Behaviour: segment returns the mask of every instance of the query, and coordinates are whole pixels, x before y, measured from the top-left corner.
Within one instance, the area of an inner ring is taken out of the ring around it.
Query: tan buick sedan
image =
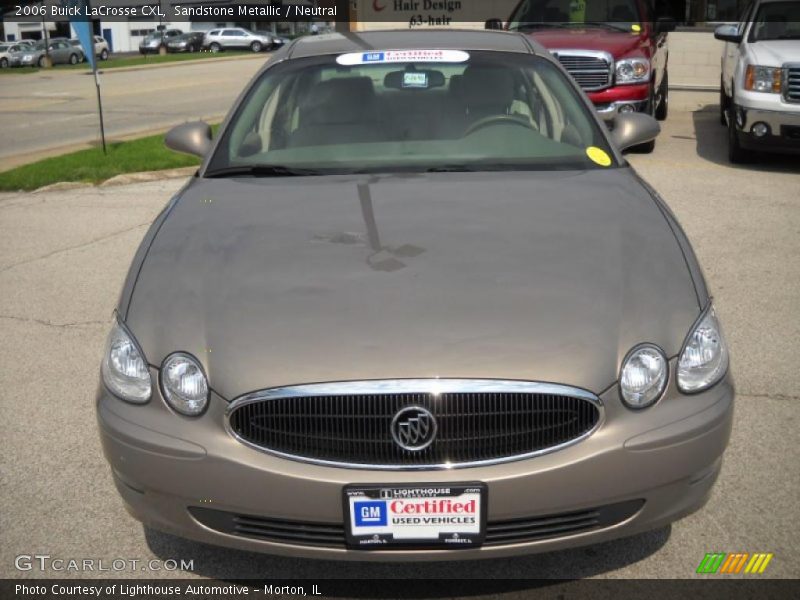
[[[628,166],[621,151],[654,140],[659,126],[646,114],[619,114],[611,132],[599,121],[587,99],[549,53],[521,35],[497,32],[402,32],[317,36],[292,42],[273,57],[246,88],[213,141],[205,123],[183,124],[166,136],[169,147],[205,157],[199,170],[156,219],[137,252],[122,292],[103,360],[97,407],[101,439],[117,487],[130,513],[150,527],[208,543],[275,554],[350,560],[451,560],[516,555],[590,544],[662,526],[703,507],[718,474],[732,423],[734,392],[723,335],[692,248],[665,202]]]

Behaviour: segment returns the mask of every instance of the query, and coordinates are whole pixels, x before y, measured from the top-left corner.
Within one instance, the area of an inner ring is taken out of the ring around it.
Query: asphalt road
[[[256,71],[268,59],[269,53],[226,60],[206,59],[190,64],[175,63],[146,68],[109,69],[100,76],[106,133],[108,139],[146,130],[163,130],[175,124],[194,119],[220,119]],[[31,74],[5,73],[0,79],[0,167],[23,163],[32,155],[57,147],[66,147],[96,142],[100,137],[96,92],[93,78],[89,72],[57,67]]]
[[[800,577],[800,480],[798,435],[800,412],[800,164],[794,159],[771,159],[747,168],[731,168],[724,159],[724,129],[717,124],[713,94],[673,94],[672,113],[653,155],[630,157],[633,164],[671,204],[692,240],[704,268],[731,346],[738,396],[733,437],[714,495],[705,509],[665,529],[631,538],[571,551],[479,563],[446,563],[405,565],[347,564],[279,558],[202,546],[145,530],[125,512],[115,490],[97,438],[93,401],[103,343],[124,274],[146,227],[181,182],[173,181],[49,193],[0,195],[0,484],[0,577],[59,576],[61,572],[15,571],[14,559],[18,554],[44,553],[60,558],[193,559],[194,572],[124,572],[125,577],[343,577],[376,578],[437,577],[476,578],[602,577],[607,578],[691,578],[706,552],[773,552],[775,556],[763,577]]]

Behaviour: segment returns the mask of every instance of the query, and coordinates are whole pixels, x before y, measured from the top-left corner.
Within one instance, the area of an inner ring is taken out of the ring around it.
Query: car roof
[[[490,30],[451,30],[431,29],[422,31],[395,30],[349,33],[333,33],[315,36],[306,36],[295,40],[290,49],[288,58],[299,58],[355,52],[416,49],[459,50],[479,50],[533,54],[547,54],[546,50],[536,42],[521,34]]]

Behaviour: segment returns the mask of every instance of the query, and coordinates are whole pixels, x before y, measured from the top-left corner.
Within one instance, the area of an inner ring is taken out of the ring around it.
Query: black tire
[[[186,51],[189,53],[194,53],[195,51],[195,47],[191,44],[190,44],[186,47]]]
[[[729,105],[730,104],[726,92],[725,94],[724,86],[722,80],[720,80],[720,98],[719,102],[720,106],[720,122],[722,126],[727,126],[728,122],[726,117]]]
[[[742,164],[752,161],[752,154],[741,147],[736,129],[736,118],[734,112],[734,103],[731,99],[729,103],[727,125],[728,123],[728,155],[729,161],[733,164]]]
[[[7,58],[3,58],[1,59],[0,60],[0,68],[4,69],[9,67],[9,66]]]
[[[78,64],[79,60],[78,56],[75,54],[70,54],[69,60],[69,64],[74,65]]]
[[[261,52],[263,48],[263,44],[262,43],[258,41],[254,41],[250,46],[251,51],[255,53]]]
[[[215,42],[210,44],[209,48],[212,53],[219,53],[222,49],[222,47],[217,43]]]
[[[39,68],[44,68],[45,66],[45,58],[46,57],[42,56],[38,59],[37,64]]]
[[[663,121],[667,119],[668,113],[669,89],[668,82],[668,71],[665,70],[660,89],[660,101],[655,111],[655,118],[659,121]]]
[[[104,49],[103,49],[100,54],[100,58],[103,62],[104,61],[108,60],[109,56],[109,54],[108,50]]]

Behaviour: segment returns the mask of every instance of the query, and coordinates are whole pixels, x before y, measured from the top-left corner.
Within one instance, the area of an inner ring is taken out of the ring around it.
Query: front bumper
[[[761,151],[796,154],[800,154],[800,107],[793,111],[783,110],[771,110],[760,108],[752,108],[736,104],[734,108],[735,123],[740,145],[746,149]],[[754,134],[754,125],[764,123],[768,128],[767,133],[761,136]]]
[[[222,423],[227,402],[213,394],[208,411],[196,420],[176,415],[167,408],[154,385],[154,398],[145,406],[130,405],[114,397],[101,384],[97,395],[97,411],[101,440],[118,489],[130,514],[150,527],[198,541],[245,550],[312,558],[391,561],[477,559],[541,552],[596,543],[660,527],[702,508],[716,479],[731,430],[734,393],[733,383],[728,377],[711,390],[691,397],[679,394],[672,383],[664,398],[652,408],[636,413],[623,408],[615,386],[600,397],[605,407],[604,421],[593,435],[577,444],[536,458],[486,467],[430,471],[368,471],[312,465],[271,456],[244,446],[226,432]],[[611,506],[634,507],[622,516],[586,528],[467,549],[441,550],[351,550],[335,540],[319,545],[307,542],[269,541],[261,537],[229,533],[213,519],[197,517],[212,508],[220,515],[247,515],[277,523],[277,527],[343,527],[342,488],[349,484],[376,484],[449,483],[483,481],[488,487],[488,524],[566,515]]]
[[[625,111],[645,112],[649,109],[648,105],[650,90],[650,84],[637,84],[633,85],[618,85],[596,92],[587,92],[587,95],[594,105],[600,117],[605,121],[613,120],[621,109]]]

